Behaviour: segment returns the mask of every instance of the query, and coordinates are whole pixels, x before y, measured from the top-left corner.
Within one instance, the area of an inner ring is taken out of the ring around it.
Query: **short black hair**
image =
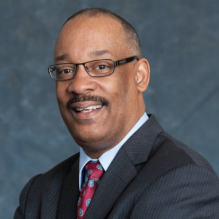
[[[87,16],[92,17],[100,15],[106,15],[120,22],[124,30],[125,36],[126,36],[131,47],[136,51],[139,58],[141,58],[141,47],[140,40],[136,31],[134,27],[126,20],[118,15],[114,13],[109,10],[102,8],[87,8],[79,11],[70,16],[65,22],[63,26],[70,20],[71,20],[80,15],[86,14]]]

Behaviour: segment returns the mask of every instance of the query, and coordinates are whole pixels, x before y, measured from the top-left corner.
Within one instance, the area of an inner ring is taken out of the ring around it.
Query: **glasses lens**
[[[111,60],[97,60],[99,61],[94,61],[86,63],[85,66],[86,69],[89,74],[94,77],[100,77],[112,74],[114,69],[114,62]]]
[[[59,65],[54,65],[49,67],[49,72],[52,78],[56,80],[68,80],[74,78],[76,70],[76,66],[73,64],[57,64]]]

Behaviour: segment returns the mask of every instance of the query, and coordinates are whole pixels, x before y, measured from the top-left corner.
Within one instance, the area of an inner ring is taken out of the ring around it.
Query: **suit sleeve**
[[[216,175],[212,171],[207,168],[194,165],[187,165],[187,166],[176,168],[166,173],[151,184],[151,185],[141,196],[136,202],[130,217],[131,219],[138,218],[175,219],[194,219],[199,218],[214,219],[219,218],[219,181]]]
[[[29,192],[36,179],[40,176],[42,175],[40,174],[38,175],[37,175],[30,179],[28,183],[25,186],[21,192],[19,199],[19,206],[16,210],[14,215],[14,219],[23,219],[25,218],[25,214],[26,202]]]

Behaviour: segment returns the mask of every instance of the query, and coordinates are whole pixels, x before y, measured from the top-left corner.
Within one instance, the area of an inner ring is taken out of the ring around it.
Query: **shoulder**
[[[29,209],[34,209],[38,210],[36,206],[40,205],[41,199],[45,190],[51,189],[55,191],[56,190],[61,187],[61,185],[65,177],[71,170],[76,164],[76,167],[79,160],[79,153],[76,154],[57,165],[50,170],[43,174],[39,174],[31,178],[27,183],[21,192],[19,200],[19,204],[20,204],[15,213],[15,219],[19,218],[23,218],[22,215],[25,215],[26,210]],[[30,207],[31,203],[35,206]],[[29,204],[28,209],[27,207]]]
[[[69,173],[74,166],[75,164],[79,163],[79,153],[78,153],[74,155],[65,160],[58,164],[48,171],[42,174],[39,174],[37,178],[33,177],[34,181],[31,178],[30,182],[33,182],[32,185],[35,184],[39,184],[39,186],[44,186],[48,183],[51,182],[55,182],[56,177],[57,178],[61,180]]]
[[[163,131],[159,133],[156,139],[157,143],[150,155],[145,167],[149,169],[153,169],[153,175],[156,175],[156,178],[172,172],[182,171],[182,169],[186,170],[189,175],[189,172],[193,172],[196,170],[200,174],[199,178],[206,175],[199,172],[202,170],[207,173],[207,172],[213,176],[213,178],[217,179],[218,184],[218,179],[216,174],[211,166],[207,160],[202,156],[181,142],[177,140],[165,132]],[[181,176],[175,179],[177,180],[181,180]],[[182,175],[183,177],[187,175]],[[192,177],[192,175],[189,176]]]
[[[174,138],[170,135],[164,131],[159,134],[162,140],[159,149],[164,153],[162,157],[165,157],[175,163],[176,161],[178,164],[179,165],[185,165],[190,164],[209,169],[209,171],[210,171],[215,174],[214,170],[206,159],[198,153],[183,143]]]
[[[32,185],[38,183],[40,186],[41,182],[45,187],[45,182],[50,182],[51,179],[54,179],[58,177],[60,178],[61,176],[61,179],[70,172],[73,166],[78,162],[79,162],[79,153],[78,153],[74,155],[60,163],[48,171],[43,174],[40,174],[32,178],[27,184],[28,185]]]
[[[149,218],[215,218],[219,218],[219,180],[211,165],[200,155],[182,143],[178,141],[163,131],[156,137],[160,139],[157,147],[153,153],[149,157],[147,162],[142,170],[144,173],[144,177],[149,177],[150,179],[145,181],[147,186],[142,185],[144,189],[139,196],[132,213],[136,218],[141,218],[146,212],[138,210],[141,209],[145,209]]]

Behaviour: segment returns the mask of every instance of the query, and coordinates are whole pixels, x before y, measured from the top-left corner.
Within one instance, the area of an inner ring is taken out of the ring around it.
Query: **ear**
[[[138,91],[142,93],[143,92],[147,89],[150,79],[150,67],[148,61],[144,58],[143,58],[139,60],[137,64],[137,68],[138,68],[136,73],[135,78],[137,85]]]

